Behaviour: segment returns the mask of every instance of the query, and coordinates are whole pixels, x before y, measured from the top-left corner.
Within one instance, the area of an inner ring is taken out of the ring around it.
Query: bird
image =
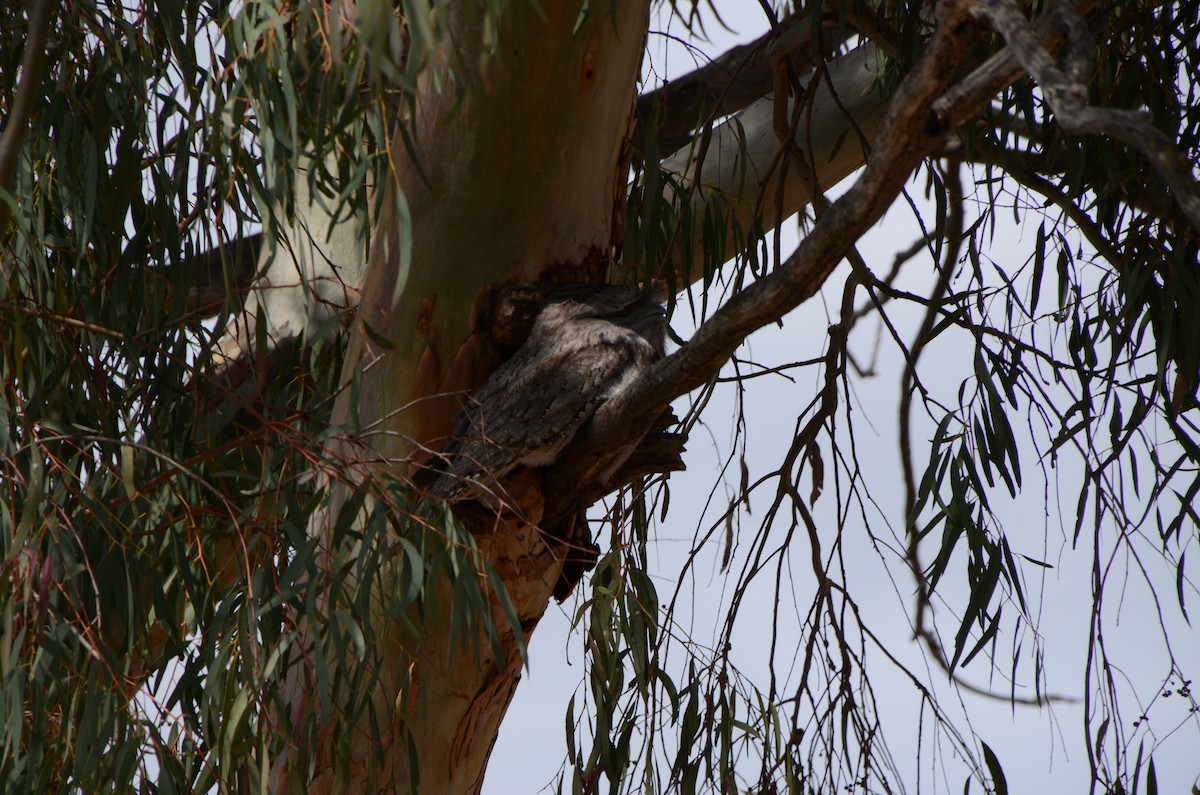
[[[575,284],[557,287],[545,294],[526,341],[465,401],[455,417],[454,430],[440,454],[439,471],[426,493],[446,503],[472,499],[491,504],[505,501],[500,479],[517,467],[550,467],[602,404],[618,395],[664,355],[667,324],[661,293],[628,285]]]

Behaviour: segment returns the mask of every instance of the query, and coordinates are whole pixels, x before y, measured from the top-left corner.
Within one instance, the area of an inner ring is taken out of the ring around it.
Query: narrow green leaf
[[[979,639],[972,648],[963,658],[961,665],[965,668],[980,651],[996,636],[1001,623],[1002,613],[1002,609],[997,611],[996,616],[990,621]]]
[[[993,551],[988,561],[987,566],[977,582],[972,584],[970,595],[955,641],[954,653],[950,663],[951,671],[955,668],[965,649],[965,644],[973,625],[981,621],[990,602],[1001,572],[1001,556]]]
[[[1007,795],[1007,782],[1001,765],[997,757],[990,747],[985,742],[981,741],[981,744],[985,759],[985,763],[988,769],[996,795]]]
[[[492,593],[499,603],[513,633],[519,655],[524,666],[528,667],[528,653],[526,640],[519,618],[502,579],[488,561],[483,560],[484,567],[492,587]]]
[[[1030,316],[1035,313],[1039,301],[1045,266],[1045,247],[1046,241],[1045,224],[1043,221],[1039,226],[1035,244],[1035,248],[1033,260],[1033,271],[1031,279],[1030,296]]]

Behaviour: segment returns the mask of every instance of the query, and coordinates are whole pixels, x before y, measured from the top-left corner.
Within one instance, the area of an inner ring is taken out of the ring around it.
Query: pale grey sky
[[[1090,611],[1091,539],[1086,529],[1076,549],[1070,536],[1079,476],[1077,463],[1064,456],[1048,481],[1029,447],[1022,450],[1023,492],[1011,500],[1000,489],[993,501],[1015,552],[1053,564],[1053,571],[1026,567],[1026,590],[1045,654],[1046,691],[1078,700],[1045,708],[1018,706],[954,690],[911,638],[912,583],[896,555],[871,548],[865,529],[856,535],[852,515],[844,539],[848,588],[888,650],[921,676],[965,735],[973,731],[990,745],[1004,766],[1011,792],[1083,792],[1090,781],[1082,715],[1083,676]],[[1135,572],[1121,588],[1111,583],[1104,620],[1107,648],[1129,683],[1123,698],[1123,732],[1133,733],[1139,710],[1151,716],[1139,729],[1154,757],[1160,792],[1187,792],[1200,774],[1200,725],[1183,698],[1162,697],[1167,668],[1153,598]],[[584,681],[583,639],[567,630],[579,595],[560,608],[551,607],[530,644],[530,665],[501,730],[483,790],[490,794],[533,792],[553,783],[566,752],[563,719],[568,701]],[[691,437],[685,459],[689,471],[671,476],[671,511],[653,546],[660,600],[669,599],[698,525],[705,529],[717,518],[741,477],[735,466],[705,517],[702,511],[733,441],[734,388],[721,386]],[[896,418],[902,361],[884,331],[876,377],[852,380],[855,432],[867,490],[879,510],[867,516],[876,535],[889,540],[902,515],[903,488],[896,442]],[[960,760],[934,754],[927,714],[919,772],[916,766],[919,703],[915,689],[876,652],[868,663],[887,743],[910,791],[922,790],[961,792],[966,772]],[[822,374],[817,367],[794,371],[795,384],[778,377],[757,379],[748,385],[744,410],[750,479],[776,469],[791,440],[796,414],[816,395]],[[738,354],[769,366],[821,356],[845,278],[844,264],[821,295],[803,305],[780,328],[770,327],[754,335]],[[712,641],[728,609],[726,575],[717,571],[721,545],[713,542],[704,550],[685,591],[692,615],[676,616],[701,642]],[[765,689],[774,594],[765,587],[753,589],[754,606],[742,605],[742,627],[735,636],[733,659]],[[921,378],[947,403],[954,406],[958,385],[972,373],[973,341],[964,334],[947,334],[924,353]],[[800,616],[811,601],[813,585],[806,566],[807,544],[797,544],[791,554],[795,604],[782,604],[775,667],[780,678],[795,677],[786,657],[799,641]],[[881,271],[920,234],[910,209],[901,202],[859,246],[864,256]],[[709,25],[712,42],[701,46],[715,55],[766,30],[755,4],[726,2],[719,7],[736,34]],[[1011,273],[1030,256],[1036,228],[999,228],[987,252]],[[1173,593],[1158,594],[1179,661],[1200,661],[1200,633],[1182,620]],[[1002,637],[997,646],[997,672],[990,676],[982,653],[962,675],[970,683],[1007,694],[1012,638]],[[689,72],[695,62],[681,45],[652,34],[653,69],[659,78]],[[814,513],[830,545],[834,534],[833,453],[822,436],[827,485]],[[939,609],[940,629],[954,637],[953,607],[963,608],[961,576],[952,572],[939,588],[948,603]],[[850,345],[860,362],[870,361],[879,323],[869,316],[855,329]],[[910,262],[901,283],[917,292],[927,291],[933,274],[926,257]],[[921,467],[935,425],[914,410],[915,457]],[[910,341],[920,318],[915,309],[888,306],[902,337]],[[1146,553],[1141,559],[1167,591],[1174,587],[1174,574],[1161,559]],[[1018,693],[1032,694],[1028,660],[1018,672]],[[786,257],[798,235],[790,223],[782,248]],[[740,516],[747,533],[757,528],[761,515]],[[686,312],[679,311],[673,325],[686,338]],[[923,185],[912,185],[909,193],[922,202]],[[677,20],[669,32],[687,38]],[[1026,421],[1014,415],[1013,426],[1019,433]],[[764,493],[750,507],[767,507]],[[1021,640],[1027,653],[1035,641],[1027,636]],[[651,28],[669,29],[663,18]]]

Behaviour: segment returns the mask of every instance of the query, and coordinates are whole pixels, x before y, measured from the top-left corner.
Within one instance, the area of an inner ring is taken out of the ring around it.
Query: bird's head
[[[647,289],[626,285],[573,284],[556,288],[547,294],[536,322],[543,332],[554,333],[566,323],[590,320],[604,321],[630,329],[642,336],[661,354],[665,343],[666,323],[660,288],[656,284]]]

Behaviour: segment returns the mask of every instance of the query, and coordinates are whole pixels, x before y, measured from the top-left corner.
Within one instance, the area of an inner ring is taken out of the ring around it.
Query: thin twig
[[[8,303],[6,308],[27,316],[65,325],[114,339],[125,340],[125,335],[121,332],[79,319],[19,303]]]
[[[776,320],[817,293],[852,244],[885,213],[913,169],[930,153],[943,149],[945,139],[962,120],[935,113],[936,102],[944,95],[965,50],[976,37],[977,29],[970,21],[967,2],[952,0],[938,5],[939,24],[920,59],[896,92],[860,180],[845,194],[832,204],[789,260],[733,297],[704,324],[687,344],[657,364],[642,380],[605,406],[567,452],[550,478],[566,478],[559,489],[548,483],[546,493],[568,495],[575,491],[567,483],[587,482],[600,475],[619,440],[641,434],[671,400],[710,380],[749,333]],[[547,505],[548,516],[571,507]]]
[[[1152,123],[1151,117],[1144,111],[1096,107],[1088,104],[1086,79],[1092,71],[1090,59],[1094,44],[1071,1],[1059,0],[1047,14],[1063,29],[1067,43],[1064,67],[1060,67],[1040,41],[1030,24],[1012,0],[982,0],[972,13],[985,20],[1005,39],[1014,58],[1037,82],[1060,127],[1070,135],[1101,134],[1121,142],[1141,153],[1167,184],[1185,216],[1196,230],[1200,231],[1200,188],[1191,175],[1189,164],[1170,139]]]

